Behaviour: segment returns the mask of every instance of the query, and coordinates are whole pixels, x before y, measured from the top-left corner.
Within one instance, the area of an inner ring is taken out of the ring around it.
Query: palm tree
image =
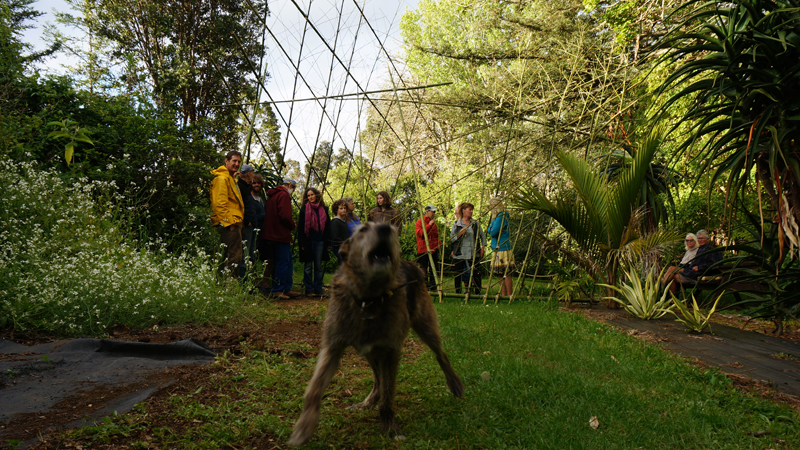
[[[641,187],[641,191],[638,198],[640,206],[644,207],[646,211],[643,225],[645,230],[651,232],[657,230],[659,226],[665,226],[669,223],[668,204],[674,211],[675,205],[672,191],[678,188],[679,182],[683,177],[681,173],[663,164],[657,163],[651,163]],[[631,164],[636,153],[636,148],[626,141],[617,149],[604,156],[600,156],[596,160],[602,164],[603,175],[611,182],[615,181],[618,175]]]
[[[641,190],[650,169],[651,162],[662,140],[660,131],[656,128],[644,141],[639,149],[634,154],[631,163],[617,173],[616,180],[612,182],[582,159],[563,152],[557,154],[558,161],[570,180],[575,192],[564,195],[552,201],[535,188],[523,190],[519,199],[513,203],[517,208],[542,212],[557,221],[577,245],[578,250],[571,250],[562,245],[550,242],[588,273],[595,282],[612,285],[616,283],[618,269],[623,260],[630,262],[659,250],[665,245],[680,239],[680,235],[666,230],[657,230],[646,235],[641,233],[640,222],[646,212],[646,208],[637,207]]]

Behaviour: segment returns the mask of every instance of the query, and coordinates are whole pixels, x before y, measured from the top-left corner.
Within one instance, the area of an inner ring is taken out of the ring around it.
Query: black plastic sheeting
[[[208,363],[214,359],[215,353],[203,343],[194,339],[189,339],[167,344],[140,343],[83,338],[72,340],[64,340],[28,347],[0,338],[0,423],[7,423],[17,415],[29,413],[45,413],[55,405],[79,392],[103,386],[123,386],[143,381],[150,375],[166,368],[183,365]],[[87,424],[116,412],[122,414],[163,386],[170,384],[170,380],[161,378],[158,385],[151,385],[133,392],[125,392],[119,399],[104,399],[105,407],[70,425],[77,426]],[[4,442],[3,435],[12,430],[0,429],[0,443]]]

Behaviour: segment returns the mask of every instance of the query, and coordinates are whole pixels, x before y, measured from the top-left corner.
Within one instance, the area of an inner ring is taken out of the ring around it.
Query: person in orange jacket
[[[438,251],[441,246],[438,227],[434,219],[437,209],[434,205],[426,205],[423,217],[416,222],[415,228],[417,240],[417,260],[418,264],[426,274],[427,284],[429,290],[435,290],[436,286],[435,279],[433,272],[439,264],[439,260]],[[431,255],[434,264],[430,267],[430,261],[429,254]],[[425,238],[427,233],[427,244]],[[423,220],[425,225],[423,226]]]
[[[237,279],[239,273],[238,268],[242,260],[242,223],[244,215],[244,204],[243,199],[234,176],[239,170],[242,160],[241,152],[235,151],[229,151],[225,157],[224,164],[211,172],[216,177],[211,181],[210,198],[213,213],[211,217],[212,224],[220,234],[221,240],[225,247],[224,259],[219,270],[224,274]]]

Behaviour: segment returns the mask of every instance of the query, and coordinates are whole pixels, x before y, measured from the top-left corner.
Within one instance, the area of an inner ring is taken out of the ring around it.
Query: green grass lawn
[[[700,369],[660,349],[577,315],[558,311],[541,302],[516,302],[510,305],[488,306],[451,303],[437,304],[446,351],[467,388],[463,399],[452,398],[431,353],[413,335],[406,347],[398,378],[397,413],[407,439],[397,442],[379,435],[376,411],[352,411],[344,408],[365,398],[371,387],[371,373],[364,360],[349,351],[323,402],[321,420],[314,439],[304,448],[543,449],[736,449],[797,448],[800,444],[799,413],[739,392],[721,372]],[[133,448],[283,448],[301,409],[303,393],[317,359],[249,349],[242,355],[220,357],[218,363],[227,369],[214,382],[215,395],[198,400],[190,394],[171,397],[171,413],[184,421],[181,427],[150,429],[147,402],[126,416],[117,417],[102,425],[70,433],[92,447],[147,428],[148,442],[130,442]],[[260,315],[308,317],[309,310],[301,306],[290,311],[282,310],[280,303],[257,307]],[[314,304],[311,316],[320,318],[322,305]],[[590,418],[596,417],[600,427],[590,427]]]

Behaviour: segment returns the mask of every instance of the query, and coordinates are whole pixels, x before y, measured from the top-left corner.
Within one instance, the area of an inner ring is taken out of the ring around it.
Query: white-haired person
[[[696,256],[679,272],[674,275],[673,287],[670,288],[671,292],[676,293],[678,285],[684,287],[696,284],[699,277],[706,273],[711,267],[722,259],[722,253],[713,251],[714,247],[710,240],[710,236],[706,230],[702,229],[696,233],[697,244],[698,246]]]
[[[697,236],[693,233],[687,233],[684,243],[685,245],[685,252],[681,260],[677,265],[671,266],[667,269],[662,279],[662,282],[665,286],[671,279],[674,282],[670,286],[670,290],[673,294],[677,292],[677,286],[679,282],[676,278],[677,274],[689,264],[696,256],[699,246],[697,242]]]

